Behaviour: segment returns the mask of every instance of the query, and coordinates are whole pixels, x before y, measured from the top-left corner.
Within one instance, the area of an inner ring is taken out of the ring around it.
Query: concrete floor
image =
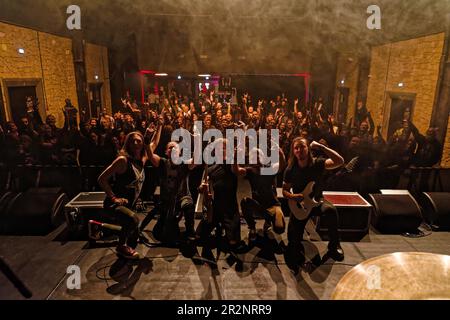
[[[287,243],[285,234],[280,238],[266,239],[264,245],[254,247],[247,253],[239,257],[244,261],[242,270],[236,271],[236,263],[231,262],[228,255],[220,254],[217,271],[204,264],[197,265],[190,259],[184,257],[178,249],[158,247],[152,249],[139,244],[138,250],[144,258],[137,262],[125,263],[118,259],[114,252],[114,245],[110,243],[98,244],[97,248],[89,248],[86,241],[64,241],[63,226],[45,237],[11,236],[0,236],[0,252],[10,266],[32,291],[34,299],[179,299],[196,300],[200,299],[255,300],[275,299],[306,300],[330,299],[332,293],[340,279],[354,266],[370,258],[389,253],[419,251],[450,255],[450,232],[433,233],[427,237],[417,238],[409,238],[398,235],[379,235],[371,232],[358,242],[342,242],[345,253],[345,261],[338,263],[329,259],[314,270],[303,270],[295,277],[285,265],[284,256],[277,253],[277,244],[281,241]],[[66,285],[67,277],[66,270],[69,265],[79,265],[81,272],[81,289],[68,290]],[[327,242],[319,241],[307,241],[305,244],[307,260],[325,255]],[[2,273],[0,275],[0,299],[23,299]],[[246,240],[247,227],[242,225],[242,237]],[[258,221],[258,228],[262,228],[262,221]]]

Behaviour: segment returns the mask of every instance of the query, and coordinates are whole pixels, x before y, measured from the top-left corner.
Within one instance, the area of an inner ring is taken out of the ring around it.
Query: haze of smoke
[[[94,1],[84,0],[0,0],[0,19],[9,21],[53,32],[71,35],[65,28],[66,9],[69,4],[78,4],[82,11],[82,24],[84,35],[87,39],[114,48],[122,48],[128,45],[131,35],[136,34],[140,64],[168,70],[212,71],[221,72],[299,72],[313,64],[332,65],[338,52],[351,51],[361,54],[367,53],[373,44],[445,30],[450,10],[450,0],[417,0],[413,1],[399,0],[302,0],[152,0],[98,0]],[[382,12],[382,30],[370,30],[366,29],[367,7],[371,4],[380,5]],[[200,55],[207,55],[208,59],[202,59]]]

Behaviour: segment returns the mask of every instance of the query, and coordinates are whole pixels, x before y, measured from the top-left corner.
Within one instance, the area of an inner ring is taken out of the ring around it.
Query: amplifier
[[[338,214],[338,229],[341,234],[354,234],[363,235],[367,234],[369,230],[372,205],[365,200],[359,193],[355,192],[324,191],[323,194],[324,199],[333,204],[337,208]],[[320,216],[317,223],[317,231],[323,238],[327,236],[328,226],[320,222]]]
[[[74,197],[71,201],[66,204],[65,209],[65,216],[69,232],[73,235],[82,236],[87,236],[88,227],[88,223],[90,219],[103,221],[107,218],[103,208],[103,202],[107,195],[103,192],[83,192]]]

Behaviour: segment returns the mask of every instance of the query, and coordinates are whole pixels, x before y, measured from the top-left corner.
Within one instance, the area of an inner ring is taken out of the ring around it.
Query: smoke
[[[77,4],[81,7],[83,36],[89,41],[105,45],[115,50],[128,50],[131,35],[136,35],[138,61],[141,68],[156,69],[165,71],[259,73],[293,73],[310,71],[313,67],[326,70],[335,63],[337,53],[351,51],[361,55],[367,54],[373,45],[443,31],[448,24],[450,5],[450,0],[417,0],[413,1],[399,0],[337,0],[214,0],[64,0],[0,0],[0,19],[50,32],[70,36],[70,32],[65,28],[66,9],[69,4]],[[375,3],[381,8],[382,30],[368,30],[366,26],[367,7]]]

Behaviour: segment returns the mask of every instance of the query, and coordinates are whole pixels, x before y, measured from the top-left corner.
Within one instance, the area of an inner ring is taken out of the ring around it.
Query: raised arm
[[[423,142],[425,139],[425,137],[421,134],[420,133],[416,126],[411,122],[413,121],[409,121],[409,125],[412,133],[415,139],[418,143],[423,143]]]
[[[342,156],[334,150],[323,145],[315,141],[313,141],[310,146],[311,149],[318,149],[323,151],[328,157],[325,162],[325,169],[330,170],[336,169],[344,164],[344,160]]]
[[[162,130],[163,125],[162,121],[158,124],[156,132],[152,137],[151,141],[150,146],[152,150],[152,152],[154,152],[159,144]]]
[[[248,107],[249,109],[248,100],[248,93],[246,93],[242,99],[243,105],[243,109],[245,113],[245,114],[248,119],[252,117],[251,116],[253,115],[249,114]]]
[[[238,148],[236,147],[234,152],[234,156],[235,162],[232,166],[231,168],[233,173],[237,176],[245,176],[247,173],[246,169],[243,167],[239,166],[239,163],[238,165],[237,160]],[[239,152],[244,152],[243,148],[240,148]]]
[[[154,167],[159,167],[160,161],[160,157],[156,154],[154,154],[154,150],[155,150],[159,142],[158,132],[159,130],[159,136],[161,132],[161,125],[159,125],[157,131],[153,136],[151,140],[149,140],[150,138],[149,137],[151,133],[151,131],[148,127],[145,134],[144,141],[145,146],[148,157],[148,159]]]

